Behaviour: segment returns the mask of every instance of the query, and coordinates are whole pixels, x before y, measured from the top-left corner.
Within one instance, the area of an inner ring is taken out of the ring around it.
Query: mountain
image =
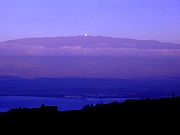
[[[74,36],[72,37],[56,37],[28,38],[12,40],[6,41],[1,43],[1,45],[10,46],[8,45],[13,45],[22,46],[20,45],[27,46],[41,46],[51,48],[56,48],[64,46],[80,46],[86,48],[95,48],[100,47],[100,48],[104,47],[119,48],[135,48],[154,49],[180,49],[180,44],[166,43],[161,42],[153,40],[139,40],[127,38],[117,38],[98,36]]]
[[[5,41],[0,43],[0,76],[15,76],[31,78],[44,77],[53,77],[57,78],[68,77],[82,77],[109,78],[139,78],[162,77],[180,77],[180,44],[166,43],[161,42],[152,40],[140,40],[124,38],[117,38],[97,36],[74,36],[72,37],[55,37],[33,38],[28,38]]]
[[[24,55],[29,56],[33,55],[40,56],[47,56],[51,55],[55,56],[64,55],[105,55],[112,56],[133,55],[141,55],[145,56],[152,55],[176,55],[180,56],[179,52],[180,48],[180,44],[167,43],[163,43],[158,41],[148,40],[139,40],[124,38],[116,38],[106,37],[96,36],[98,37],[92,36],[75,36],[73,37],[58,37],[36,38],[29,38],[12,40],[0,43],[0,49],[1,53],[0,55]]]

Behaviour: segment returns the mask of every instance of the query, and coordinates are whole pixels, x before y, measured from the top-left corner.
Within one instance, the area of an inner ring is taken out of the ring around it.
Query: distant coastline
[[[128,99],[126,98],[115,98],[111,97],[107,98],[101,98],[83,97],[69,96],[57,98],[53,97],[38,97],[20,96],[0,96],[0,112],[5,112],[10,110],[14,108],[37,108],[42,104],[54,106],[58,106],[60,110],[64,111],[73,110],[79,110],[83,108],[85,106],[89,104],[94,104],[106,103],[110,103],[115,101],[119,102],[123,102]]]

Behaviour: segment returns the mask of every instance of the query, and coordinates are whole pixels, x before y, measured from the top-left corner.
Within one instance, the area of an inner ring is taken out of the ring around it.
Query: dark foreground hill
[[[155,99],[137,100],[127,100],[126,102],[122,103],[114,102],[110,104],[100,104],[95,106],[91,105],[86,105],[82,111],[86,113],[108,113],[125,114],[151,114],[149,115],[158,114],[166,114],[174,113],[172,114],[180,113],[180,99],[179,97],[177,98],[171,98]]]
[[[39,131],[43,132],[49,129],[52,134],[54,131],[70,133],[73,131],[74,134],[77,131],[83,131],[83,129],[89,132],[98,131],[105,132],[108,128],[111,133],[118,132],[118,133],[123,131],[124,125],[126,128],[133,129],[133,127],[139,127],[134,129],[142,131],[138,125],[140,122],[141,128],[145,127],[151,130],[156,126],[159,131],[163,125],[168,125],[173,126],[173,130],[177,126],[176,122],[179,120],[180,108],[180,96],[175,98],[154,99],[140,100],[129,100],[123,103],[114,102],[110,104],[89,105],[85,106],[82,110],[76,111],[68,111],[62,112],[57,110],[59,109],[55,106],[46,106],[42,105],[40,108],[28,109],[14,109],[8,112],[0,114],[0,129],[7,129],[6,132],[10,131],[9,129],[16,129],[11,131],[16,132],[16,130],[24,131],[22,130],[30,131],[36,129]],[[131,130],[125,130],[127,132]],[[113,130],[110,129],[113,127]]]
[[[132,100],[128,100],[124,102],[120,103],[116,102],[113,102],[109,104],[100,104],[92,105],[94,104],[87,105],[81,110],[60,111],[59,110],[57,106],[45,106],[43,103],[40,108],[33,108],[29,109],[27,108],[23,108],[13,109],[5,113],[1,113],[4,114],[8,115],[21,114],[26,114],[30,115],[39,114],[56,114],[60,115],[69,114],[96,114],[94,113],[101,114],[120,114],[118,115],[125,114],[154,114],[161,113],[159,114],[172,113],[180,113],[180,97],[176,97],[172,98],[168,98],[154,99]]]
[[[33,120],[34,117],[37,120],[41,118],[46,119],[52,118],[57,119],[66,116],[70,117],[78,115],[84,116],[83,115],[89,116],[92,115],[104,116],[102,115],[113,116],[122,116],[129,115],[131,116],[140,114],[141,115],[148,115],[167,114],[171,114],[175,115],[180,114],[180,97],[176,97],[174,98],[170,98],[154,99],[134,100],[128,100],[122,103],[115,102],[108,104],[87,105],[81,110],[60,111],[58,111],[58,107],[54,106],[47,106],[43,105],[39,108],[31,108],[33,109],[23,108],[13,109],[9,111],[4,113],[0,113],[0,119],[3,120],[18,120],[16,121],[23,120]]]

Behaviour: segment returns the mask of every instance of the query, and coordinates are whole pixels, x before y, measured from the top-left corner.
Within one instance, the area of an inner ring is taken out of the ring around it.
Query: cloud
[[[135,56],[142,57],[140,56],[147,57],[159,56],[163,57],[168,56],[180,57],[180,50],[178,49],[148,49],[130,48],[121,48],[103,47],[90,48],[86,48],[79,46],[64,46],[56,48],[50,48],[43,46],[15,46],[11,47],[0,47],[0,51],[1,53],[0,55],[13,55],[40,56],[83,56],[114,56],[118,57],[125,56]]]

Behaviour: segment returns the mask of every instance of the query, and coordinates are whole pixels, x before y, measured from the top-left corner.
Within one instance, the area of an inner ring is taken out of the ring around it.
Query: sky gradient
[[[86,34],[93,35],[97,35],[115,37],[124,37],[140,39],[153,39],[168,42],[180,43],[179,35],[180,35],[180,0],[0,0],[0,41],[2,41],[16,38],[31,37],[63,36],[82,35]]]

